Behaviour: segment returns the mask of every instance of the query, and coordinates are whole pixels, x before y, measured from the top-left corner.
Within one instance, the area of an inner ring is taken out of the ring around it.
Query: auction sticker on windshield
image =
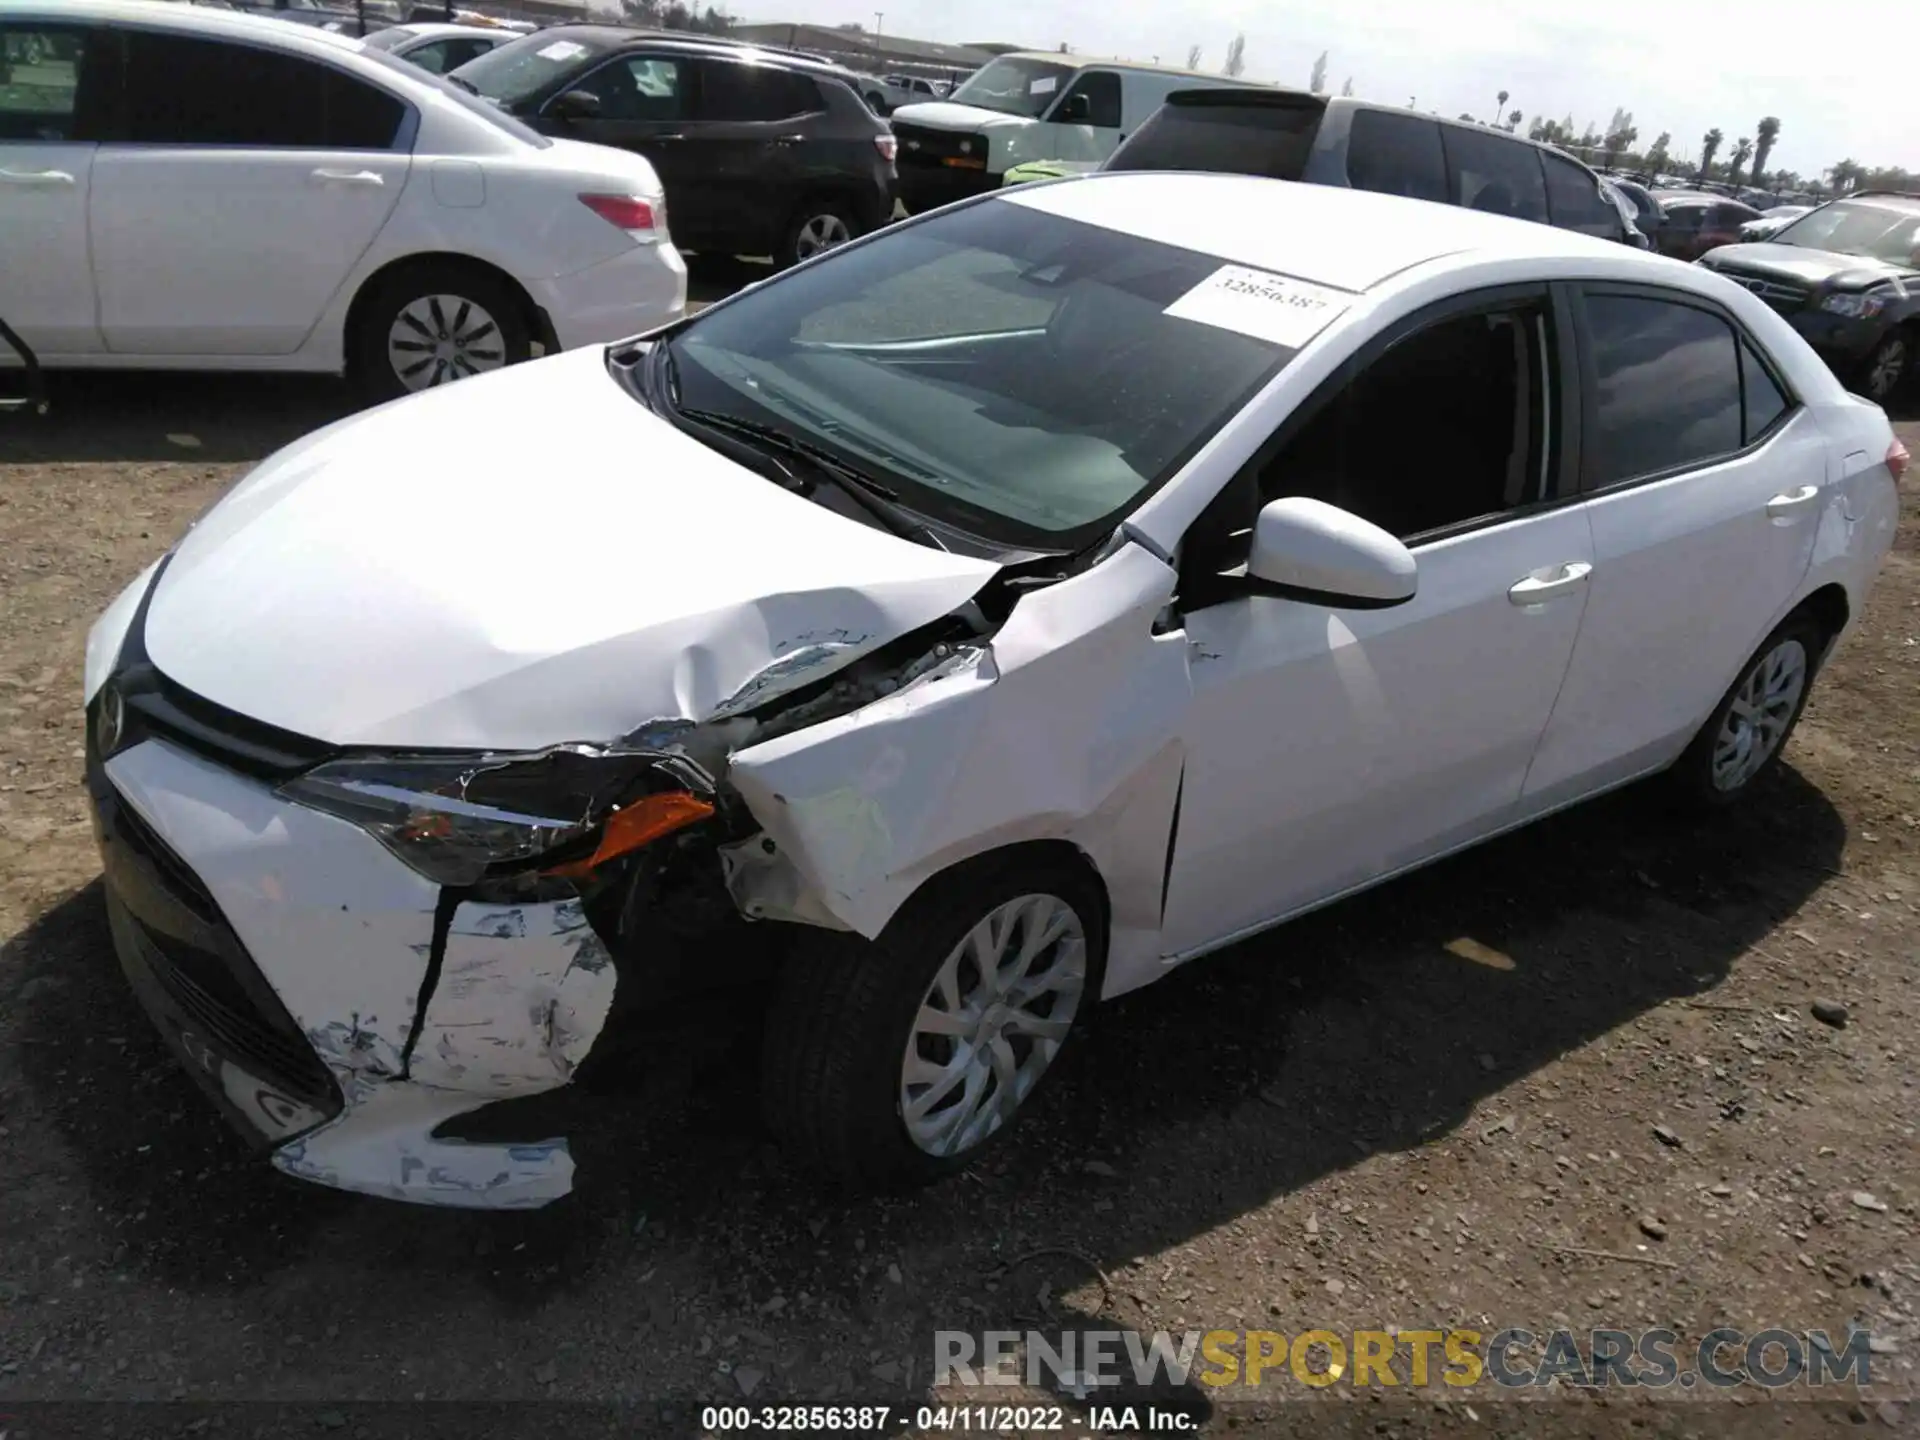
[[[1353,297],[1346,292],[1239,265],[1224,265],[1165,309],[1167,315],[1218,327],[1295,349],[1307,343],[1348,307]]]
[[[563,41],[554,41],[537,52],[540,57],[558,61],[570,60],[587,53],[586,47],[573,42]]]

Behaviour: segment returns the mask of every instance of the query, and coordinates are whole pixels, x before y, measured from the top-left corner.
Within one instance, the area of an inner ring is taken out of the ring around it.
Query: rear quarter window
[[[1550,220],[1540,151],[1531,145],[1462,125],[1441,126],[1449,173],[1449,197],[1454,204],[1470,209],[1546,223]]]
[[[1578,165],[1550,154],[1540,153],[1540,160],[1545,170],[1550,218],[1555,226],[1610,240],[1623,239],[1623,223],[1618,211],[1601,191],[1595,178]]]
[[[1202,171],[1298,180],[1303,176],[1324,112],[1320,106],[1294,107],[1243,105],[1187,105],[1164,103],[1120,146],[1104,168],[1114,170]]]

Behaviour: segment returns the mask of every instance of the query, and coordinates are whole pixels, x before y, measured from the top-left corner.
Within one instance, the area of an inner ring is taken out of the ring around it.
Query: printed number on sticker
[[[1290,348],[1302,347],[1348,307],[1353,297],[1346,292],[1239,265],[1224,265],[1165,309],[1166,314],[1261,339]]]

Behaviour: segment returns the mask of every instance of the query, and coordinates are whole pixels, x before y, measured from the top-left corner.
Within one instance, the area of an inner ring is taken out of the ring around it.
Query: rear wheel
[[[519,363],[531,356],[532,331],[523,298],[506,281],[482,268],[446,261],[406,266],[382,278],[356,309],[355,330],[349,341],[355,381],[370,400],[383,401]]]
[[[763,1074],[765,1115],[791,1159],[840,1187],[871,1191],[926,1183],[967,1165],[1008,1130],[1050,1069],[1098,991],[1106,940],[1103,897],[1091,877],[1070,862],[1029,856],[966,866],[913,900],[875,942],[825,933],[787,959],[768,1019]]]
[[[1793,615],[1762,642],[1722,701],[1669,774],[1672,781],[1689,800],[1711,807],[1726,806],[1748,794],[1756,781],[1776,764],[1801,715],[1829,637],[1821,625],[1808,615]]]
[[[849,241],[861,233],[862,228],[851,206],[844,201],[829,197],[817,197],[804,202],[793,217],[776,260],[783,266],[792,265]]]
[[[1899,388],[1912,361],[1913,351],[1913,338],[1905,329],[1894,329],[1882,338],[1861,368],[1859,379],[1862,395],[1880,404],[1886,404]]]

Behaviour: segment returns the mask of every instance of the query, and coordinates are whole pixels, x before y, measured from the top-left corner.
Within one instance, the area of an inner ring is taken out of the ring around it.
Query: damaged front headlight
[[[712,815],[714,808],[656,755],[563,746],[536,753],[515,755],[380,756],[344,759],[320,766],[279,787],[283,797],[347,821],[368,832],[410,868],[442,886],[467,887],[493,877],[532,873],[577,878],[666,834]]]

